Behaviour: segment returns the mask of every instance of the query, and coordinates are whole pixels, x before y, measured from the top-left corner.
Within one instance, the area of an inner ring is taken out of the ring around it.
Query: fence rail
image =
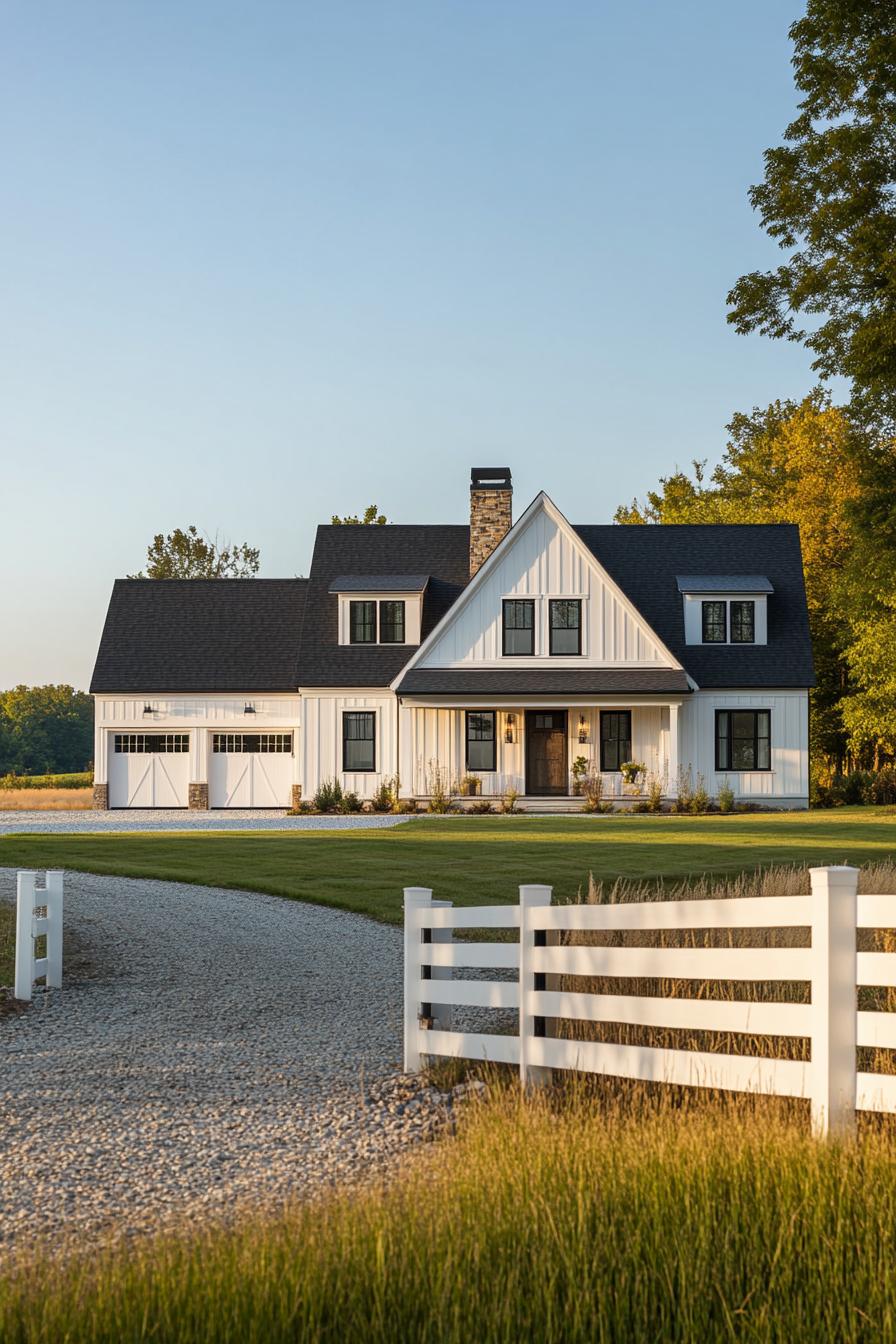
[[[815,1132],[843,1131],[854,1125],[856,1109],[896,1113],[896,1077],[857,1071],[857,1046],[896,1050],[896,1013],[857,1011],[858,986],[896,987],[896,952],[857,952],[857,929],[896,929],[896,896],[857,895],[858,870],[847,866],[810,869],[811,894],[802,896],[551,906],[552,887],[521,885],[519,905],[455,908],[425,888],[405,888],[405,1069],[418,1071],[423,1056],[465,1058],[518,1065],[523,1085],[543,1081],[554,1069],[568,1069],[655,1082],[757,1092],[809,1099]],[[809,1039],[812,1061],[564,1039],[548,1033],[549,1019]],[[675,981],[801,982],[810,986],[811,1002],[753,1002],[567,990],[548,985],[548,976]],[[563,934],[678,930],[809,930],[811,946],[787,948],[724,947],[559,946]],[[516,1036],[452,1030],[452,1008],[517,1009],[520,1019]],[[455,930],[519,930],[519,941],[454,941]],[[453,978],[456,970],[517,972],[516,978]]]
[[[61,988],[63,951],[63,872],[54,870],[47,870],[45,887],[38,888],[36,872],[24,870],[17,873],[17,906],[14,997],[21,1000],[31,1000],[35,981],[43,976],[48,987]],[[43,957],[35,957],[35,940],[42,936],[46,937],[46,951]]]

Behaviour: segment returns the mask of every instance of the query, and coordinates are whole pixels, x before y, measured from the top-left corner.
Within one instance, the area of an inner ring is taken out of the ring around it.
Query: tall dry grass
[[[848,1341],[893,1338],[896,1333],[896,1146],[890,1129],[870,1128],[851,1143],[818,1143],[769,1101],[670,1106],[631,1089],[627,1097],[600,1106],[585,1087],[523,1101],[513,1089],[462,1117],[456,1138],[431,1146],[391,1187],[335,1197],[272,1217],[250,1216],[228,1231],[190,1232],[54,1264],[30,1262],[0,1282],[0,1331],[5,1344],[217,1344],[226,1340],[246,1344],[470,1344],[598,1344],[622,1341]]]
[[[93,804],[92,788],[65,788],[55,789],[36,788],[32,789],[0,789],[0,811],[53,810],[83,810],[92,808]]]
[[[624,1024],[552,1020],[549,1033],[566,1038],[655,1047],[687,1049],[808,1061],[810,1049],[808,1038],[642,1027]],[[776,867],[726,880],[705,878],[676,884],[641,884],[623,880],[596,883],[591,876],[587,889],[579,893],[579,900],[592,904],[658,900],[729,899],[740,897],[775,897],[806,894],[809,890],[809,872],[795,867]],[[738,981],[548,976],[548,987],[584,992],[755,1002],[806,1003],[811,995],[808,981]],[[810,945],[808,929],[683,929],[655,931],[570,932],[555,936],[562,945],[577,946],[724,947],[784,948]],[[859,888],[862,893],[896,894],[896,864],[885,862],[860,869]],[[868,1011],[896,1011],[896,989],[861,987],[858,992],[858,1009]],[[859,1048],[857,1067],[870,1072],[896,1074],[896,1051]],[[896,930],[859,930],[859,951],[896,951]]]

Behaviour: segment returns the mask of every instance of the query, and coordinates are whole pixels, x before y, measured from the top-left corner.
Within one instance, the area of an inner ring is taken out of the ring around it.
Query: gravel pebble
[[[149,1231],[167,1222],[229,1215],[235,1207],[307,1196],[339,1182],[370,1178],[444,1121],[451,1099],[398,1072],[401,1066],[402,932],[355,915],[264,895],[156,881],[66,873],[64,989],[37,992],[30,1010],[0,1017],[0,1246],[21,1248],[63,1232],[80,1239]],[[0,900],[13,898],[15,873],[0,868]]]
[[[239,809],[202,812],[179,809],[135,809],[100,811],[86,810],[0,811],[0,834],[19,833],[76,833],[152,831],[284,830],[320,830],[375,829],[403,824],[409,819],[405,816],[359,814],[324,816],[291,816],[280,810]]]

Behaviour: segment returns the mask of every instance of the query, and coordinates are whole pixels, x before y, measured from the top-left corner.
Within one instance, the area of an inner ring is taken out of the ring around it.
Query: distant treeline
[[[94,711],[91,696],[68,685],[19,686],[0,693],[0,776],[62,774],[85,771],[91,767],[93,753]]]

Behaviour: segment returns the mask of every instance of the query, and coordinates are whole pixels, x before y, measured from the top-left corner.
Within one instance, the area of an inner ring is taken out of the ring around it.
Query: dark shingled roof
[[[318,527],[310,572],[299,661],[299,686],[388,686],[415,651],[400,645],[343,646],[338,643],[338,597],[329,591],[334,578],[343,575],[394,576],[426,573],[430,576],[423,600],[422,638],[426,637],[449,608],[469,581],[469,526],[365,525],[325,525]]]
[[[686,673],[673,669],[609,669],[603,668],[581,669],[440,669],[414,668],[405,675],[398,689],[400,695],[443,695],[547,695],[664,694],[689,691]]]
[[[142,580],[117,580],[114,585],[90,689],[94,692],[229,692],[296,691],[296,666],[307,581],[300,579]]]
[[[726,593],[768,594],[774,590],[766,576],[758,575],[677,575],[676,580],[678,591],[683,594]]]
[[[807,687],[815,684],[798,528],[791,524],[773,525],[625,525],[579,526],[574,529],[661,639],[702,688],[743,687]],[[775,591],[768,603],[768,645],[685,645],[683,603],[675,576],[692,572],[698,558],[712,574],[753,574],[759,564]]]

